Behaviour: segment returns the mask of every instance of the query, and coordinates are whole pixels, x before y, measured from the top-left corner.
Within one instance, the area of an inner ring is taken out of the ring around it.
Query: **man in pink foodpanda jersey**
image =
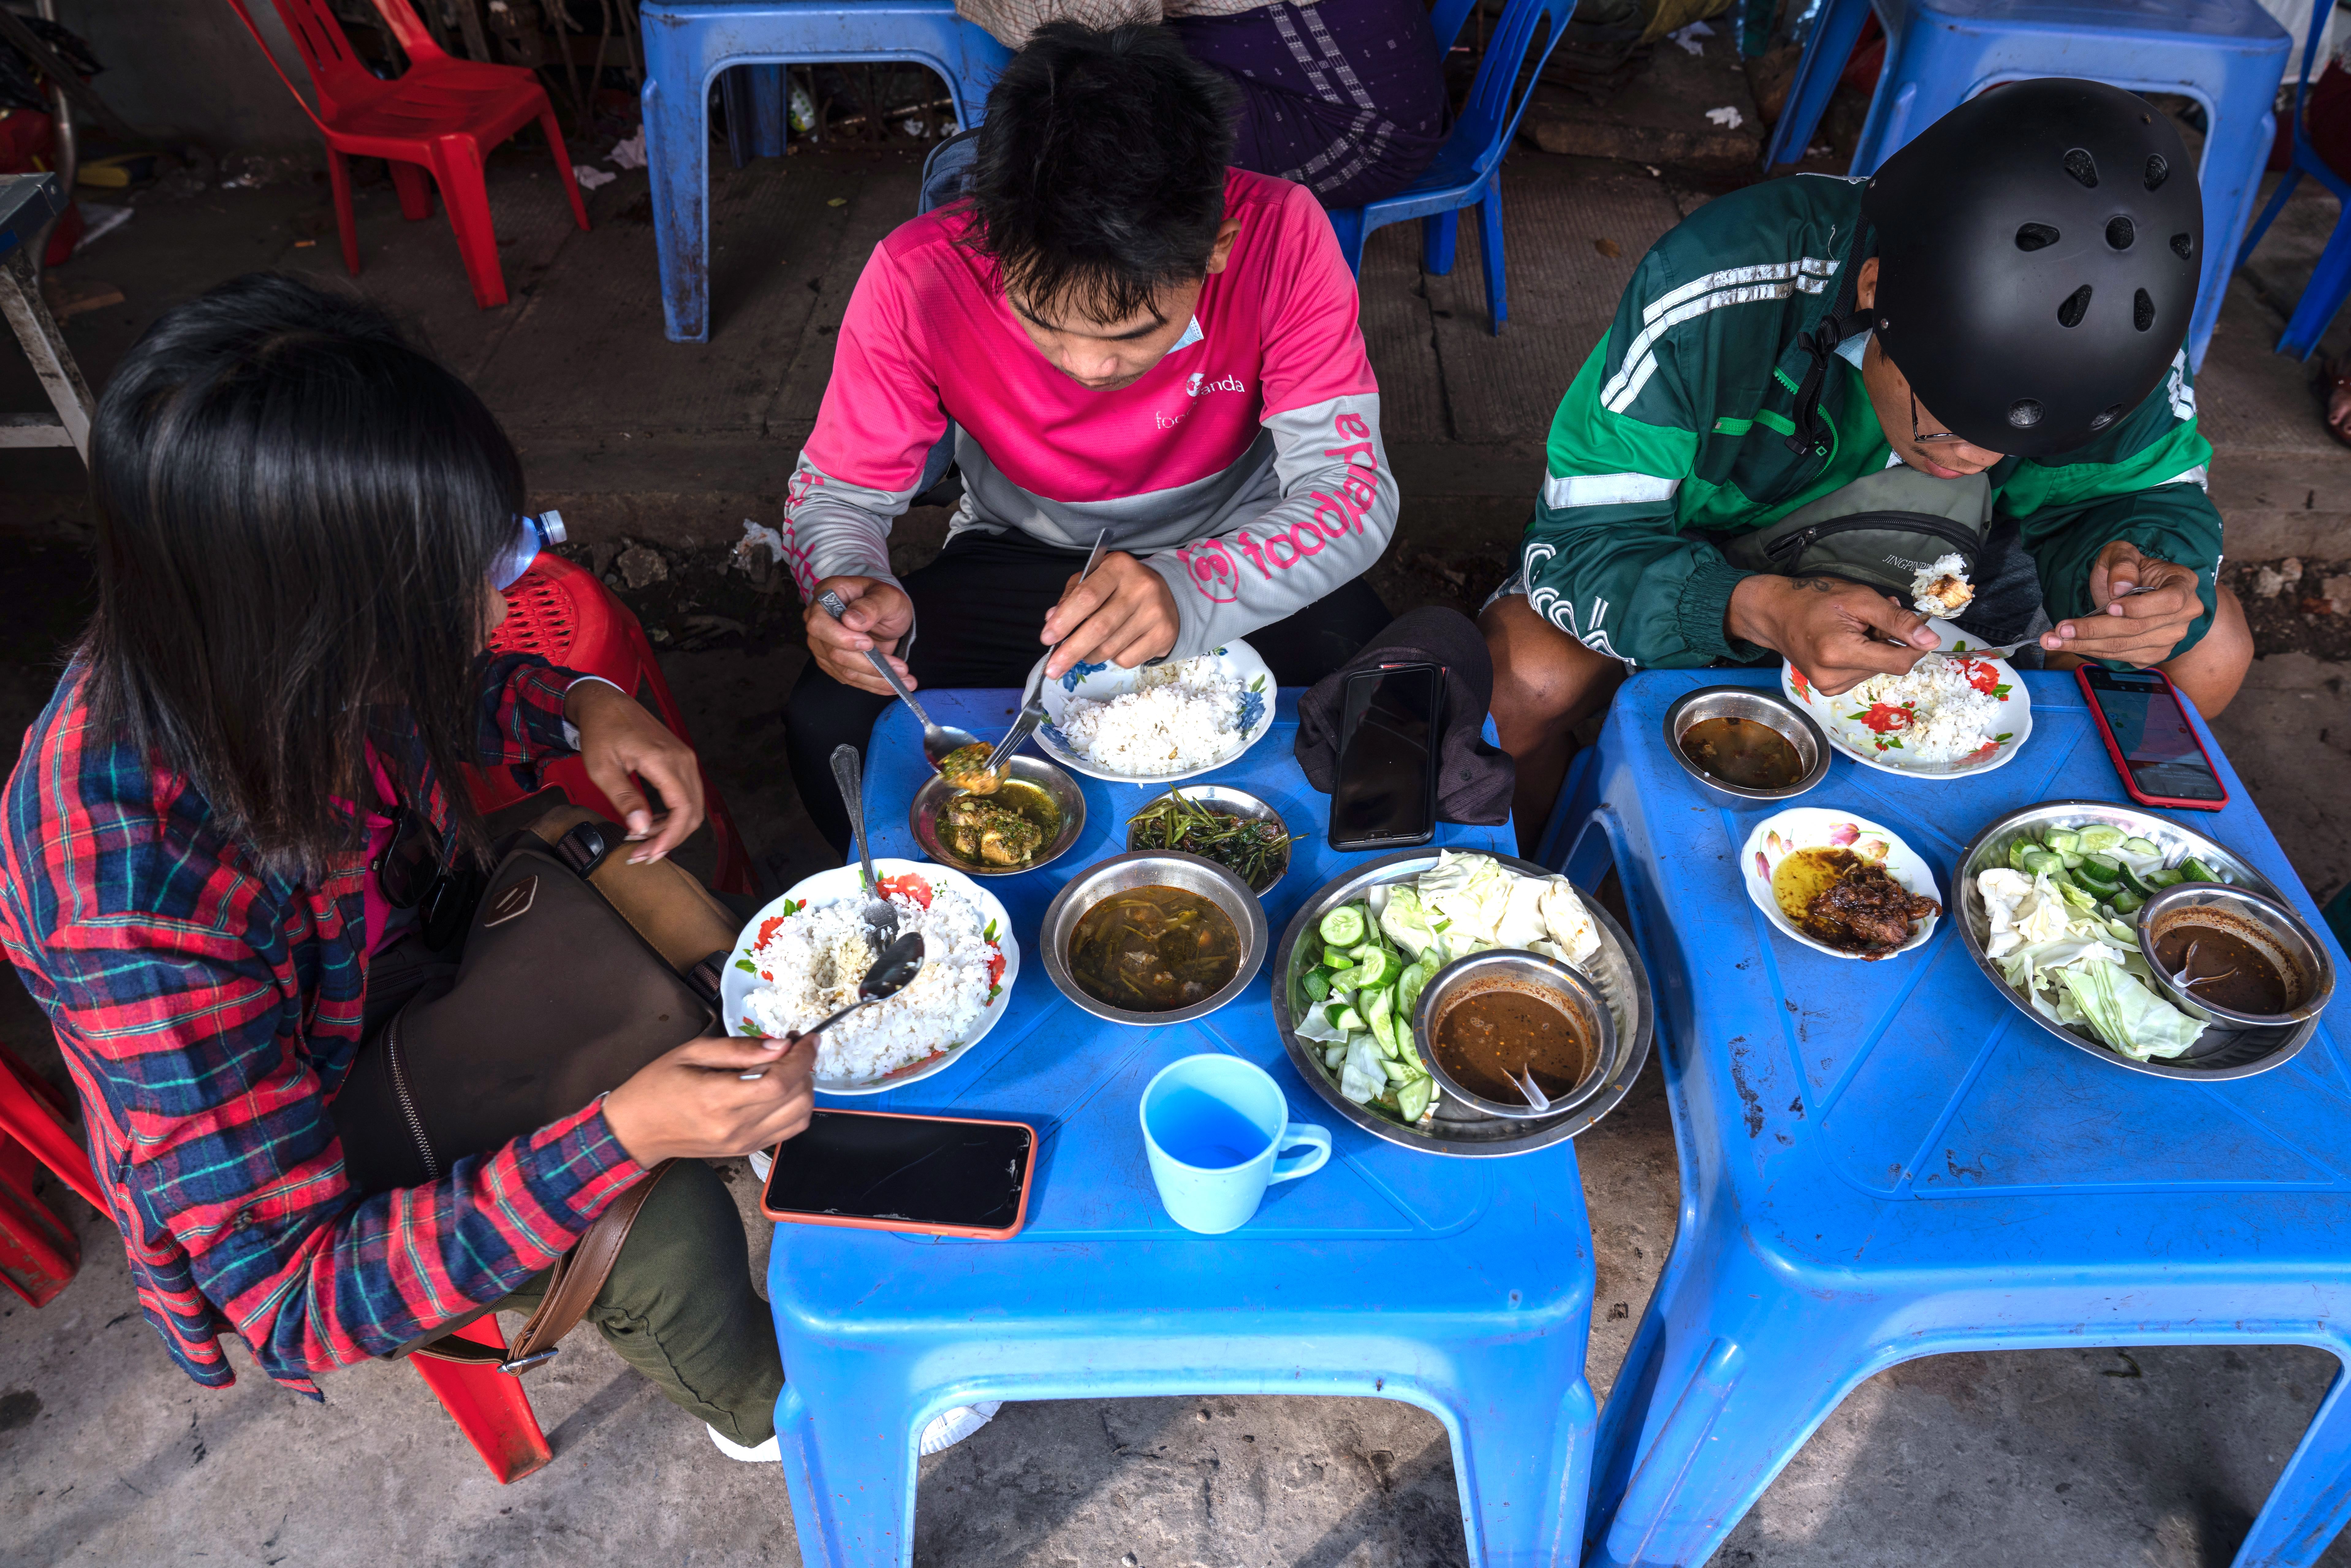
[[[864,652],[879,646],[911,685],[1018,687],[1050,643],[1050,678],[1082,661],[1134,664],[1198,654],[1246,636],[1283,685],[1309,684],[1342,664],[1390,619],[1362,575],[1385,549],[1398,505],[1378,428],[1378,393],[1358,327],[1358,295],[1325,214],[1304,186],[1229,167],[1231,89],[1161,27],[1126,26],[1102,33],[1060,23],[1040,29],[991,90],[968,196],[900,227],[875,249],[850,300],[820,413],[793,476],[785,536],[814,658],[789,699],[786,740],[803,802],[836,845],[849,838],[828,760],[841,741],[862,747],[889,695]],[[890,569],[887,537],[921,482],[927,455],[949,431],[965,490],[940,557],[901,580]],[[1108,551],[1083,587],[1076,580],[1095,537],[1107,532]],[[838,621],[817,602],[827,589],[847,603]]]

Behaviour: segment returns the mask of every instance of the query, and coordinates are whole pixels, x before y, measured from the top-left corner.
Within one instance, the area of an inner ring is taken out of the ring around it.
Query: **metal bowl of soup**
[[[2318,1017],[2331,998],[2335,978],[2332,958],[2309,927],[2283,902],[2249,889],[2218,883],[2179,883],[2147,899],[2135,920],[2140,951],[2156,976],[2157,988],[2177,1006],[2202,1020],[2247,1028],[2289,1025]]]
[[[1428,981],[1414,1011],[1412,1025],[1420,1056],[1447,1094],[1487,1114],[1513,1121],[1555,1118],[1592,1097],[1618,1063],[1614,1022],[1610,1009],[1586,977],[1558,959],[1524,951],[1498,949],[1472,954],[1449,963]],[[1511,1075],[1523,1070],[1550,1103],[1538,1112]]]
[[[1825,777],[1832,753],[1824,737],[1813,719],[1775,694],[1749,685],[1719,685],[1694,689],[1671,705],[1663,719],[1668,750],[1702,791],[1719,803],[1740,807],[1789,800],[1810,790]]]
[[[1234,872],[1204,857],[1177,852],[1134,852],[1113,857],[1085,870],[1067,883],[1045,913],[1040,940],[1044,965],[1055,986],[1078,1007],[1112,1022],[1150,1027],[1189,1021],[1214,1012],[1239,995],[1254,978],[1270,946],[1269,925],[1259,900]]]
[[[916,792],[910,806],[910,830],[927,856],[974,876],[1004,876],[1033,870],[1059,857],[1081,836],[1087,818],[1083,792],[1068,772],[1044,758],[1020,752],[1007,761],[1004,782],[993,796],[971,796],[935,772]],[[1039,841],[1023,858],[989,860],[988,835],[976,825],[956,821],[958,802],[978,803],[983,810],[1002,809],[1037,830]],[[967,846],[974,852],[968,858],[962,851]]]

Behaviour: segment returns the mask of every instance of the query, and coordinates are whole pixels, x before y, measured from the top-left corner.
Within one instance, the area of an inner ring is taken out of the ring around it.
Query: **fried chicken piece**
[[[951,800],[943,815],[946,842],[967,863],[1009,866],[1025,862],[1043,841],[1043,829],[1005,806],[968,794]]]
[[[1882,863],[1855,855],[1835,881],[1813,898],[1800,925],[1805,933],[1833,947],[1870,956],[1883,956],[1909,940],[1915,922],[1941,910],[1938,901],[1911,894],[1892,879]]]
[[[986,765],[994,748],[985,742],[955,749],[940,761],[938,771],[955,787],[973,795],[991,795],[999,789],[1004,779],[1001,772],[989,770]]]

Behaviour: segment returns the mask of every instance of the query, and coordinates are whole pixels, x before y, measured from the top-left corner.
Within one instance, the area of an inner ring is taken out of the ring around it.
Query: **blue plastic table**
[[[1070,1004],[1053,988],[1033,946],[1045,907],[1071,875],[1124,849],[1125,818],[1155,791],[1082,779],[1089,817],[1081,840],[1049,867],[987,883],[1008,908],[1023,956],[1008,1014],[964,1060],[935,1077],[887,1095],[821,1102],[852,1108],[1010,1117],[1041,1131],[1028,1228],[1013,1240],[976,1242],[794,1225],[778,1227],[768,1279],[788,1382],[776,1415],[801,1552],[810,1565],[895,1564],[910,1560],[917,1433],[940,1410],[972,1400],[1281,1393],[1398,1398],[1431,1411],[1449,1431],[1471,1560],[1519,1568],[1573,1560],[1581,1532],[1594,1402],[1583,1375],[1593,1278],[1590,1233],[1572,1143],[1513,1158],[1462,1160],[1419,1155],[1374,1138],[1335,1114],[1291,1070],[1270,1019],[1270,961],[1241,998],[1197,1023],[1150,1030],[1106,1024]],[[1140,1090],[1167,1061],[1199,1051],[1230,1051],[1268,1068],[1286,1091],[1293,1117],[1330,1130],[1333,1157],[1321,1172],[1274,1189],[1251,1222],[1228,1236],[1195,1236],[1165,1217],[1151,1183],[1136,1115]],[[1334,854],[1322,838],[1327,800],[1307,784],[1292,756],[1297,693],[1282,691],[1271,731],[1217,779],[1259,794],[1311,837],[1294,845],[1291,870],[1265,899],[1275,934],[1317,887],[1361,856]],[[875,854],[920,858],[905,822],[912,793],[927,772],[912,716],[897,705],[878,724],[868,754],[864,799]],[[925,693],[933,717],[993,739],[1009,726],[1016,692]],[[1507,852],[1510,830],[1451,828],[1440,842]]]
[[[2297,1343],[2351,1356],[2351,1088],[2340,1013],[2287,1065],[2251,1078],[2203,1086],[2114,1068],[2043,1032],[1981,976],[1949,918],[1922,949],[1879,964],[1832,959],[1777,936],[1744,894],[1734,860],[1760,811],[1723,810],[1701,799],[1667,750],[1662,716],[1676,696],[1700,684],[1776,682],[1774,671],[1644,673],[1622,688],[1597,748],[1578,761],[1558,825],[1572,875],[1614,854],[1659,1003],[1658,1052],[1669,1091],[1683,1180],[1677,1239],[1600,1423],[1585,1564],[1700,1564],[1823,1419],[1858,1383],[1907,1358],[1961,1350],[2152,1343]],[[1850,808],[1896,830],[1934,867],[1948,907],[1959,851],[1996,815],[2044,800],[2126,800],[2071,677],[2029,672],[2033,737],[2003,769],[1953,782],[1902,779],[1840,759],[1801,805]],[[2339,1374],[2235,1560],[2240,1566],[2314,1563],[2351,1513],[2351,1395]],[[2315,925],[2316,910],[2226,762],[2227,810],[2179,816],[2260,866]]]

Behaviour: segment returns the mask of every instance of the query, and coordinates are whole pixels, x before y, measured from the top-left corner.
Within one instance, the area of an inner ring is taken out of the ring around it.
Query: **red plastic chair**
[[[486,308],[507,302],[485,178],[484,155],[536,119],[548,141],[580,229],[590,227],[550,101],[530,69],[453,58],[438,47],[406,0],[372,0],[410,60],[409,69],[394,81],[381,80],[361,66],[326,0],[272,0],[308,65],[319,104],[313,112],[272,56],[243,0],[228,0],[277,74],[325,136],[344,256],[352,276],[361,271],[347,157],[368,156],[389,160],[402,214],[410,222],[429,218],[433,204],[426,172],[440,189],[478,306]]]
[[[541,554],[528,572],[505,592],[509,614],[489,642],[494,653],[528,653],[580,673],[600,675],[632,694],[681,740],[691,746],[690,735],[638,621],[590,570],[551,552]],[[717,855],[714,884],[723,892],[749,895],[757,890],[751,864],[734,821],[705,767],[702,769],[706,817]],[[573,804],[618,819],[620,814],[591,779],[578,757],[567,757],[539,769],[541,785],[557,784]],[[469,789],[478,809],[486,814],[531,793],[509,768],[467,768]]]

